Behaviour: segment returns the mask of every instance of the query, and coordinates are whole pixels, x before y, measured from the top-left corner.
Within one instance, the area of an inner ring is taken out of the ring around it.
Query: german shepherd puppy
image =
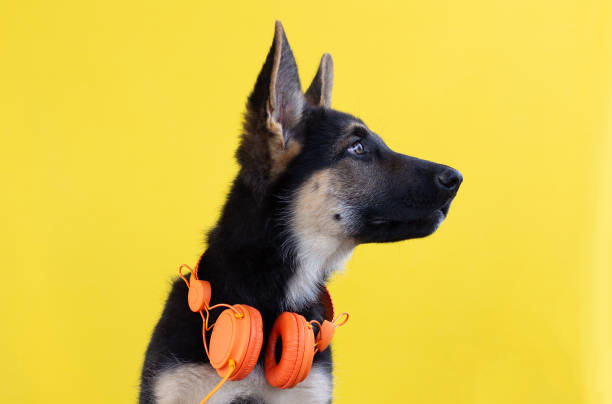
[[[392,242],[431,235],[444,219],[462,181],[461,173],[449,167],[394,152],[359,118],[330,108],[333,77],[332,57],[324,53],[314,80],[306,92],[302,92],[295,60],[281,24],[277,22],[272,46],[247,102],[242,139],[236,154],[240,167],[218,222],[207,236],[208,247],[199,262],[198,276],[212,284],[212,303],[247,304],[259,310],[263,319],[264,347],[273,322],[284,311],[296,312],[308,319],[323,320],[324,309],[319,297],[330,274],[342,266],[359,243]],[[198,403],[220,380],[204,353],[201,317],[188,309],[186,284],[178,279],[173,286],[147,349],[141,378],[140,403]],[[317,354],[308,377],[294,388],[283,390],[268,385],[263,375],[263,348],[258,364],[246,379],[227,383],[211,398],[210,403],[330,403],[332,399],[332,363],[329,349]]]

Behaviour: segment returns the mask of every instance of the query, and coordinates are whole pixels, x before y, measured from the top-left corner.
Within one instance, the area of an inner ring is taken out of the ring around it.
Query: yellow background
[[[311,80],[322,52],[331,52],[335,61],[334,107],[360,116],[396,150],[457,167],[466,179],[445,223],[433,237],[388,245],[359,246],[343,275],[337,276],[331,287],[337,306],[350,311],[352,320],[336,337],[336,403],[374,402],[449,403],[611,403],[609,304],[612,186],[611,97],[612,6],[607,0],[346,2],[168,2],[148,1],[17,1],[0,5],[0,106],[1,332],[0,401],[8,403],[135,402],[144,350],[179,263],[193,263],[202,250],[203,233],[213,225],[237,167],[234,160],[244,104],[272,40],[274,19],[282,20],[298,61],[304,88]]]

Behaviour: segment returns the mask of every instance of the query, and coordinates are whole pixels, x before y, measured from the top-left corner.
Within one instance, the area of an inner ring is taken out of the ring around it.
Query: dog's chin
[[[359,232],[353,237],[361,243],[373,243],[392,242],[429,236],[435,232],[446,217],[449,209],[450,203],[444,206],[435,210],[420,218],[412,220],[399,220],[377,217],[364,220],[363,224]]]

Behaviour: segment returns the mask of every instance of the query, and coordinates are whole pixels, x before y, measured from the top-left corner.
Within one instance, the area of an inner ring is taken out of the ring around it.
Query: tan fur
[[[321,77],[321,95],[320,104],[324,106],[329,108],[331,105],[331,90],[332,82],[331,84],[332,77],[329,72],[331,61],[331,57],[328,53],[322,56],[321,65],[321,69],[323,73]]]
[[[284,36],[282,25],[277,21],[275,28],[275,50],[273,66],[270,80],[269,95],[267,108],[268,116],[272,116],[275,111],[276,105],[276,81],[282,53],[283,38]],[[272,128],[269,127],[272,133],[275,133],[276,127]],[[280,133],[282,140],[282,127]],[[267,123],[270,124],[270,118]]]
[[[316,74],[312,82],[305,95],[307,100],[313,105],[319,105],[327,108],[331,108],[331,96],[333,84],[333,61],[330,54],[325,53],[322,57]]]
[[[340,213],[341,207],[334,193],[332,173],[329,169],[325,169],[318,172],[311,176],[309,180],[305,182],[298,193],[295,209],[296,214],[295,219],[295,225],[299,231],[310,234],[319,234],[329,236],[342,237],[343,231],[340,222],[333,219],[334,212]]]
[[[298,192],[292,209],[292,215],[290,219],[291,229],[291,248],[295,249],[296,257],[298,265],[295,273],[288,283],[285,306],[289,310],[298,310],[304,305],[316,300],[318,291],[313,285],[322,284],[333,271],[341,270],[356,245],[355,241],[346,235],[344,226],[349,218],[348,212],[337,197],[339,190],[335,184],[341,183],[333,170],[328,169],[317,172],[305,182]],[[341,220],[333,219],[336,214],[340,214]]]
[[[270,180],[273,181],[284,171],[290,161],[301,152],[301,144],[292,141],[288,146],[285,144],[282,124],[274,119],[274,114],[277,107],[276,102],[276,82],[282,54],[283,40],[284,35],[282,25],[277,22],[275,37],[275,49],[273,66],[270,80],[269,95],[267,106],[266,128],[269,132],[268,141],[268,151],[270,159]]]
[[[284,171],[289,163],[300,153],[302,149],[302,145],[295,141],[290,142],[287,149],[279,149],[278,144],[274,144],[274,141],[269,142],[270,147],[271,167],[270,176],[271,180],[273,180]]]
[[[320,69],[325,72],[327,62],[325,57],[323,57],[321,61],[321,65]],[[326,80],[325,75],[324,73],[321,77],[321,89],[324,89],[325,89],[326,84]],[[319,103],[322,105],[325,105],[325,94],[323,90],[321,92]]]

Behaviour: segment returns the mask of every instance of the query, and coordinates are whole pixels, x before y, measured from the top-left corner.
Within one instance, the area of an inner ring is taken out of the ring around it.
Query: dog
[[[307,319],[323,320],[325,308],[320,298],[327,280],[334,271],[342,268],[356,246],[363,243],[381,243],[424,237],[433,233],[445,218],[462,181],[461,173],[450,167],[394,152],[361,119],[331,108],[333,64],[330,54],[324,54],[315,77],[306,92],[302,91],[296,63],[281,23],[277,21],[273,43],[247,102],[243,133],[236,155],[240,168],[217,223],[208,234],[207,247],[198,264],[197,276],[210,282],[213,288],[211,303],[245,304],[258,309],[262,319],[264,346],[276,318],[284,311],[299,313]],[[139,400],[140,404],[197,403],[221,380],[204,355],[201,317],[188,309],[187,301],[188,287],[178,279],[173,285],[146,352],[142,371]],[[332,399],[332,357],[328,349],[316,354],[307,378],[292,389],[280,389],[269,385],[264,377],[263,354],[244,380],[227,382],[208,403],[252,404],[257,403],[330,403]]]

